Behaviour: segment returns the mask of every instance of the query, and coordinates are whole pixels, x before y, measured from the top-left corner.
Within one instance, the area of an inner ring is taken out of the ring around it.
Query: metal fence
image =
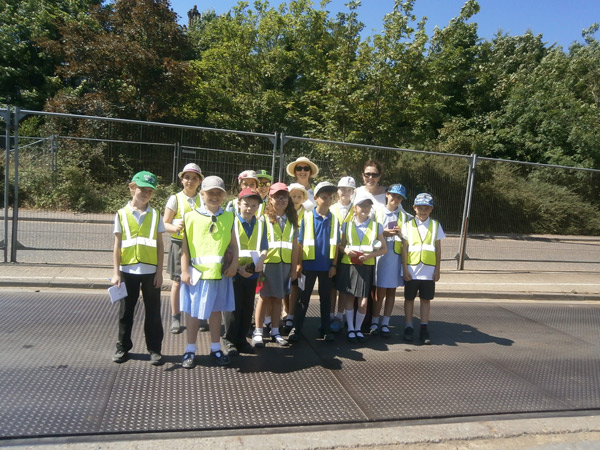
[[[320,172],[315,182],[352,175],[360,185],[363,162],[374,158],[385,167],[381,184],[403,183],[409,196],[404,206],[408,211],[415,194],[429,191],[435,198],[434,217],[439,219],[448,235],[443,251],[443,268],[487,269],[525,269],[534,265],[552,270],[600,270],[600,170],[533,164],[463,155],[431,152],[272,134],[255,133],[171,124],[77,115],[15,110],[14,115],[9,108],[2,110],[1,131],[4,136],[4,181],[3,221],[0,225],[5,261],[65,264],[111,264],[112,224],[114,212],[128,200],[127,182],[137,170],[149,170],[157,174],[161,188],[152,203],[162,209],[168,196],[179,190],[176,173],[188,162],[197,162],[205,174],[222,176],[232,195],[237,191],[237,173],[249,168],[266,169],[285,182],[293,181],[285,174],[285,166],[299,156],[307,156],[319,166]],[[578,210],[566,215],[564,211],[574,207]],[[575,236],[572,230],[587,230]],[[75,250],[78,261],[72,261]]]

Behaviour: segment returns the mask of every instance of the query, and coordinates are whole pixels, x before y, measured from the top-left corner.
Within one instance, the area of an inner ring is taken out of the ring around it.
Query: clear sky
[[[581,31],[596,22],[600,23],[600,0],[479,0],[481,10],[470,21],[478,23],[478,36],[489,41],[499,30],[512,36],[521,35],[530,29],[535,35],[542,34],[544,42],[550,45],[555,43],[567,50],[570,44],[576,41],[582,42]],[[459,15],[464,0],[416,0],[414,12],[419,20],[422,16],[428,17],[427,30],[430,36],[435,25],[441,28],[447,25],[450,19]],[[359,19],[365,24],[365,35],[381,32],[383,16],[392,10],[395,0],[362,0],[361,6],[358,10]],[[236,0],[171,0],[172,8],[180,15],[180,24],[187,24],[187,13],[195,4],[200,12],[212,9],[218,14],[226,12],[239,2]],[[334,17],[336,12],[348,10],[345,5],[349,0],[332,0],[326,7]],[[283,2],[276,0],[270,0],[269,5],[276,6]],[[314,5],[319,8],[320,0],[315,0]],[[253,1],[249,0],[250,8],[253,9]],[[595,37],[600,40],[600,31]]]

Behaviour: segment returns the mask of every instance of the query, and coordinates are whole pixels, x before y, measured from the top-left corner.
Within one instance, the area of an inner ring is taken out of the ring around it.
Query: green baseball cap
[[[256,172],[257,178],[263,178],[267,179],[272,182],[273,180],[273,178],[266,170],[262,169],[257,171]]]
[[[148,171],[140,171],[133,176],[132,181],[139,187],[148,187],[156,190],[157,183],[157,179],[155,175]]]

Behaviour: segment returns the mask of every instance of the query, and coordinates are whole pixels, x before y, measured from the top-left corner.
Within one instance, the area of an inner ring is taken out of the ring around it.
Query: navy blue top
[[[303,260],[302,264],[303,270],[312,271],[329,271],[332,264],[332,260],[329,257],[331,225],[332,223],[332,213],[329,211],[326,217],[321,217],[314,208],[313,210],[315,241],[315,260]],[[299,243],[302,244],[304,236],[304,225],[306,218],[306,214],[302,219],[299,236]]]

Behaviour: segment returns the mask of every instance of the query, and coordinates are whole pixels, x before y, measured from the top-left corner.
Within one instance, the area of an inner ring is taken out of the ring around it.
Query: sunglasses
[[[376,178],[380,176],[380,174],[378,173],[363,173],[363,176],[369,178]]]
[[[296,165],[294,169],[296,171],[311,171],[311,167],[309,166],[300,166]]]
[[[213,215],[212,214],[211,219],[212,222],[209,228],[209,232],[210,234],[214,234],[217,230],[218,226],[217,225],[217,220],[218,222],[217,216]]]
[[[269,181],[265,182],[261,182],[257,185],[260,187],[269,187],[271,186],[271,182],[267,182]]]

